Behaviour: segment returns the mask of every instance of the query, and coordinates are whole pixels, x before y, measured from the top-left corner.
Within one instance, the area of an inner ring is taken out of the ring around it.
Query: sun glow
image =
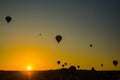
[[[31,66],[28,66],[27,69],[29,72],[31,70]]]

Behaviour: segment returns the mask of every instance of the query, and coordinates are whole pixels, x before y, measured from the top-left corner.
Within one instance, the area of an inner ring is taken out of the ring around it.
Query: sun
[[[31,70],[31,66],[28,66],[27,69],[29,72]]]

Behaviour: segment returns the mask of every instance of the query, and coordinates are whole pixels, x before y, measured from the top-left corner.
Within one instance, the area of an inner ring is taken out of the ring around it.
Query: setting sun
[[[31,66],[28,66],[27,69],[29,72],[31,70]]]

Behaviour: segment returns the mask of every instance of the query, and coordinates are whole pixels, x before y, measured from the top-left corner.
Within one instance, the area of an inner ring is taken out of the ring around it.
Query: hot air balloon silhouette
[[[78,64],[77,68],[79,69],[80,67]]]
[[[67,64],[68,63],[63,64],[66,66]]]
[[[75,73],[77,69],[76,68],[75,66],[70,66],[69,69],[70,73],[73,74]]]
[[[90,44],[90,47],[93,47],[93,44]]]
[[[64,64],[62,64],[63,69],[64,68]]]
[[[59,61],[57,61],[58,66],[61,62]]]
[[[113,60],[114,67],[115,66],[117,66],[118,62],[117,60]]]
[[[95,71],[95,68],[93,67],[90,69],[93,71]]]
[[[101,68],[102,67],[105,65],[101,64]]]
[[[42,36],[41,32],[39,35]]]
[[[6,16],[5,19],[7,22],[8,24],[12,19],[10,16]]]
[[[60,35],[58,35],[54,38],[56,39],[59,44],[62,39],[62,36]]]

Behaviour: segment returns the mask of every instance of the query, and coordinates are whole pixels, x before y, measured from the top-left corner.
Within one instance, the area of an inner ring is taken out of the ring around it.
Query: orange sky
[[[91,1],[87,0],[87,2],[74,0],[75,1],[41,1],[26,1],[22,0],[18,1],[14,0],[12,1],[0,1],[0,57],[0,70],[26,70],[28,66],[31,66],[32,70],[44,70],[60,68],[62,67],[60,66],[66,62],[68,63],[67,68],[71,66],[72,65],[76,65],[74,66],[80,65],[81,70],[82,69],[90,69],[94,66],[96,70],[120,70],[120,67],[119,62],[116,67],[113,65],[112,61],[116,59],[116,60],[120,61],[120,30],[119,25],[120,15],[119,17],[120,12],[119,10],[120,6],[117,1],[111,1],[107,2],[102,0],[100,1]],[[57,35],[62,35],[63,39],[59,44],[55,39],[56,34]],[[5,20],[5,16],[9,16],[8,15],[12,17],[12,21],[8,24]],[[61,65],[57,65],[57,60],[61,60]],[[93,47],[88,46],[93,43]],[[104,64],[103,68],[99,65]]]

